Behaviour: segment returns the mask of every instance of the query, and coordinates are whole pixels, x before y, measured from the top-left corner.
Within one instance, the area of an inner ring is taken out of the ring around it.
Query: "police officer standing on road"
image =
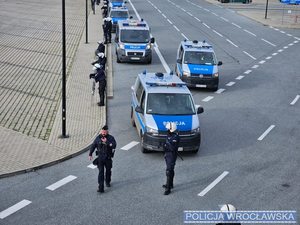
[[[167,195],[171,193],[171,189],[173,188],[173,181],[175,173],[174,169],[177,157],[177,153],[180,140],[180,139],[179,135],[175,132],[177,130],[177,126],[176,123],[172,122],[168,122],[166,125],[168,132],[166,140],[166,142],[164,145],[164,156],[166,164],[166,173],[167,179],[166,184],[162,185],[165,189],[164,195]]]
[[[111,178],[112,160],[116,146],[116,142],[114,137],[108,133],[108,126],[106,125],[101,129],[100,133],[96,138],[92,144],[90,149],[89,156],[89,160],[93,160],[92,155],[96,148],[96,155],[99,156],[95,159],[93,163],[96,164],[99,170],[98,179],[98,188],[97,192],[103,193],[104,191],[104,178],[105,178],[105,182],[107,187],[110,187]],[[104,176],[104,167],[105,169],[105,177]]]
[[[96,69],[96,73],[94,74],[90,74],[90,79],[95,79],[95,82],[99,84],[98,90],[99,90],[100,103],[99,101],[98,106],[104,106],[105,93],[106,85],[106,76],[104,70],[99,64],[95,64],[94,67]]]

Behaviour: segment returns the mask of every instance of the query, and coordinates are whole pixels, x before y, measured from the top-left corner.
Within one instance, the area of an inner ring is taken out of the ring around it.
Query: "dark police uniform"
[[[97,60],[92,63],[92,65],[94,65],[98,63],[98,64],[102,65],[102,68],[105,69],[106,62],[107,60],[105,56],[103,58],[99,57],[98,58]]]
[[[104,192],[104,167],[105,169],[105,182],[107,186],[110,186],[111,179],[112,159],[114,155],[114,150],[116,147],[116,142],[113,136],[109,134],[108,133],[106,137],[107,141],[106,142],[102,142],[101,137],[102,139],[102,135],[101,134],[96,137],[96,138],[91,146],[89,156],[93,156],[92,155],[96,148],[97,150],[96,155],[98,155],[97,166],[99,170],[98,180],[99,188],[99,192]]]
[[[176,132],[172,132],[168,131],[168,136],[167,134],[166,142],[164,145],[164,156],[166,164],[166,171],[167,181],[165,185],[162,186],[165,187],[165,193],[163,194],[167,195],[171,192],[171,188],[173,188],[173,181],[175,173],[174,169],[177,157],[178,146],[180,141],[180,137],[179,136]]]
[[[98,69],[96,74],[95,77],[95,81],[99,83],[99,89],[98,87],[99,92],[100,102],[98,104],[99,106],[103,106],[105,105],[104,102],[105,94],[106,82],[106,78],[105,73],[103,68],[99,69]]]
[[[96,55],[99,53],[105,53],[105,45],[101,42],[98,46],[95,52],[95,56]]]

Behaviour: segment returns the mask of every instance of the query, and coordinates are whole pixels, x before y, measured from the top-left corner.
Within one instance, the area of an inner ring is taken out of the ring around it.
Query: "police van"
[[[142,62],[151,64],[152,60],[152,45],[155,41],[155,39],[150,37],[150,29],[146,21],[142,20],[130,20],[123,21],[118,21],[118,26],[117,24],[115,39],[116,47],[117,63],[124,62]]]
[[[110,0],[109,2],[109,6],[110,8],[115,7],[122,7],[126,5],[124,4],[128,2],[127,1],[121,0]]]
[[[177,53],[177,58],[175,71],[178,76],[190,87],[194,87],[207,88],[214,90],[218,90],[219,78],[218,66],[222,65],[221,61],[218,62],[213,49],[211,45],[204,41],[200,42],[196,40],[192,41],[185,40],[180,43]]]
[[[177,126],[177,131],[180,137],[179,151],[188,151],[197,152],[200,146],[201,138],[200,125],[198,115],[203,112],[203,108],[200,106],[195,106],[193,98],[185,83],[180,80],[176,75],[164,73],[148,73],[145,71],[138,75],[136,79],[135,84],[131,87],[132,91],[131,110],[131,123],[136,128],[141,139],[141,151],[144,153],[150,151],[163,151],[163,145],[165,142],[167,134],[167,130],[164,126],[169,122],[175,122]]]
[[[112,20],[112,32],[115,32],[116,30],[117,24],[119,20],[127,20],[129,17],[129,12],[127,7],[113,7],[109,10],[108,17],[110,17]]]

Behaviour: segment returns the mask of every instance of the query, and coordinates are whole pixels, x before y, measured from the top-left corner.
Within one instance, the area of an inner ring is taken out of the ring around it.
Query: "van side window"
[[[140,81],[139,80],[136,92],[137,101],[140,103],[141,96],[143,91],[143,87]]]
[[[140,105],[143,110],[144,110],[145,106],[145,91],[143,91],[141,100],[141,104]]]

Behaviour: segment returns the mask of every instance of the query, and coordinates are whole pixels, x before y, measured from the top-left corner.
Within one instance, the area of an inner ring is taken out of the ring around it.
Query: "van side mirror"
[[[182,60],[181,59],[177,59],[177,63],[181,63]]]
[[[139,113],[143,113],[143,110],[140,106],[136,106],[135,111]]]
[[[155,43],[155,38],[153,36],[150,40],[150,43],[153,43],[151,44]]]
[[[223,64],[222,61],[219,61],[218,64],[218,66],[221,66]]]
[[[199,106],[197,109],[197,114],[200,114],[204,112],[204,111],[203,107]]]

